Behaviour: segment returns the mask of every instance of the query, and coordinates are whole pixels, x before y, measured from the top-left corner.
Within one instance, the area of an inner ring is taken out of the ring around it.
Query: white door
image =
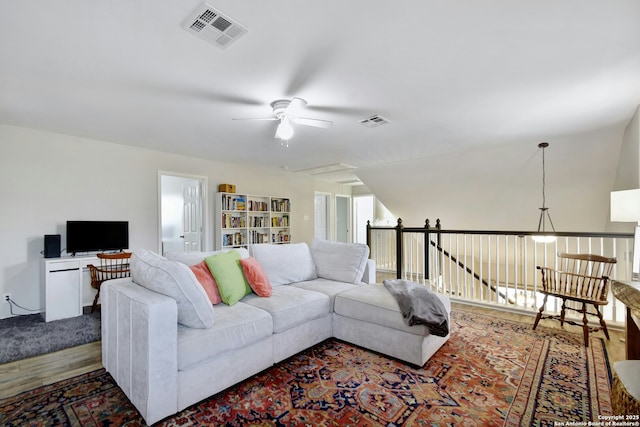
[[[202,212],[201,208],[202,202],[202,194],[199,180],[192,182],[185,182],[183,185],[183,230],[180,238],[183,239],[183,248],[184,252],[197,251],[201,251],[202,221]]]
[[[335,223],[336,231],[336,241],[340,242],[349,243],[351,242],[351,197],[346,195],[335,195],[336,203],[336,219]]]
[[[325,193],[321,193],[315,192],[315,231],[314,236],[319,239],[329,240],[330,236],[328,235],[329,229],[329,195]]]

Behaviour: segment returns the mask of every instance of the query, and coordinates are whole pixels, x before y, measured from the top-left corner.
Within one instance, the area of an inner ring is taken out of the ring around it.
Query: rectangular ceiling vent
[[[343,181],[338,181],[335,183],[349,186],[354,186],[363,185],[363,183],[360,179],[356,178],[352,179],[348,179]]]
[[[333,164],[295,171],[299,173],[305,173],[311,175],[318,175],[338,172],[342,172],[356,169],[356,166],[354,166],[342,163]]]
[[[221,48],[225,48],[234,42],[243,35],[247,33],[247,29],[232,19],[216,10],[205,3],[198,6],[182,23],[183,28],[203,39],[216,45]]]
[[[366,127],[367,127],[371,128],[380,126],[386,124],[390,122],[389,120],[379,115],[373,115],[373,116],[360,120],[359,119],[359,123]]]

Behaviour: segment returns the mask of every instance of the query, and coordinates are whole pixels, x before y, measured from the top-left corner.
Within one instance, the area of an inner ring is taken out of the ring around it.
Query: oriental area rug
[[[568,425],[570,421],[586,423],[597,420],[599,415],[611,415],[609,364],[602,340],[594,337],[588,349],[582,345],[582,335],[541,327],[533,332],[531,325],[456,309],[452,314],[450,339],[421,369],[337,340],[327,340],[249,379],[159,422],[160,426],[450,426],[497,426]],[[0,402],[0,425],[131,426],[145,425],[139,414],[105,371],[100,370],[20,394]]]

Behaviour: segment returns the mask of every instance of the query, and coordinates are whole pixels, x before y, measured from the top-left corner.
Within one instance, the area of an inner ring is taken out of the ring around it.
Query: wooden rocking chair
[[[558,253],[560,271],[547,267],[536,266],[542,273],[542,288],[540,292],[544,294],[544,299],[534,322],[533,329],[535,330],[541,319],[552,318],[560,321],[561,327],[565,322],[573,325],[582,326],[585,347],[588,347],[589,332],[597,331],[602,329],[607,339],[609,339],[607,327],[599,307],[608,304],[609,285],[610,283],[609,276],[617,259],[590,254],[576,254]],[[549,295],[562,299],[562,306],[560,315],[542,315]],[[566,319],[565,314],[567,309],[582,313],[582,324]],[[601,327],[589,327],[587,315],[593,315],[598,317]],[[595,312],[587,311],[587,304],[591,304],[595,308]],[[567,300],[578,302],[572,307],[567,304]]]
[[[91,286],[98,291],[97,292],[92,305],[91,313],[93,313],[96,307],[99,298],[101,285],[104,281],[112,279],[128,277],[130,276],[130,261],[131,253],[127,252],[121,252],[119,253],[110,254],[98,253],[97,256],[101,261],[101,265],[97,267],[91,264],[88,266],[91,276]]]

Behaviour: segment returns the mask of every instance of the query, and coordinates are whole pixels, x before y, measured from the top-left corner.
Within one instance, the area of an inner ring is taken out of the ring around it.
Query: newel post
[[[430,232],[429,234],[430,222],[428,218],[425,221],[424,246],[424,279],[429,281],[430,277]]]
[[[398,218],[397,222],[397,226],[395,227],[396,231],[396,260],[397,280],[402,278],[403,254],[403,230],[402,232],[403,227],[401,218]]]
[[[442,247],[441,244],[441,237],[442,235],[439,231],[437,234],[437,252],[435,252],[439,255],[440,252]],[[436,221],[436,230],[440,231],[441,229],[441,223],[439,217]],[[440,262],[440,257],[441,256],[437,256],[437,271],[441,272],[440,271],[441,267]]]
[[[369,257],[371,257],[371,249],[372,251],[371,244],[371,227],[370,220],[367,220],[366,229],[366,243],[369,248]]]

